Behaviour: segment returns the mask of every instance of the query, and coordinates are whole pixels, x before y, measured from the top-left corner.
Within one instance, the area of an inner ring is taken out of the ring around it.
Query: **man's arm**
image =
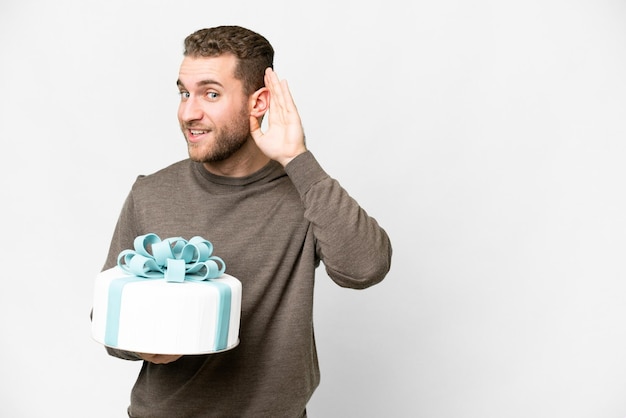
[[[361,289],[371,286],[383,280],[390,268],[392,252],[390,240],[386,232],[348,193],[339,183],[324,171],[310,152],[305,152],[294,159],[284,168],[300,195],[305,208],[304,215],[311,223],[316,240],[317,254],[323,262],[330,277],[342,287]]]
[[[263,153],[282,164],[301,196],[305,209],[305,217],[312,223],[317,243],[317,254],[323,262],[330,277],[341,286],[356,288],[365,288],[381,281],[390,269],[392,249],[388,235],[378,224],[376,220],[368,215],[344,189],[322,169],[311,153],[306,150],[303,127],[296,107],[285,80],[280,81],[275,73],[268,68],[265,75],[265,83],[270,93],[269,120],[267,132],[262,133],[257,118],[251,118],[251,131],[253,138]]]

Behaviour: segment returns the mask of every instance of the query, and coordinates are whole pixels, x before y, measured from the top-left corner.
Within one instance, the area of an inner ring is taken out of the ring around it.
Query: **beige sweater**
[[[104,268],[113,267],[119,252],[132,247],[135,236],[153,232],[163,238],[178,236],[188,239],[199,234],[214,244],[214,254],[225,260],[228,274],[237,277],[243,284],[242,314],[239,346],[230,351],[210,355],[186,356],[168,365],[156,365],[145,361],[132,391],[129,412],[130,417],[170,418],[187,417],[285,417],[294,418],[302,416],[308,401],[319,382],[319,370],[313,330],[313,294],[315,269],[322,261],[330,277],[340,286],[358,289],[366,288],[382,280],[390,268],[391,246],[387,234],[336,181],[326,174],[311,153],[307,152],[294,159],[285,169],[273,161],[255,174],[244,178],[229,178],[212,175],[199,163],[183,160],[151,175],[138,177],[121,211]],[[109,354],[126,359],[138,359],[131,353],[109,349]]]

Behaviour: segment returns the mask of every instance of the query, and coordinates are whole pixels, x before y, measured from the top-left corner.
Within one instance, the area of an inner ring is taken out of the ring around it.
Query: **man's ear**
[[[262,87],[251,95],[249,100],[250,110],[250,115],[258,118],[263,116],[269,108],[270,102],[270,95],[268,87]]]

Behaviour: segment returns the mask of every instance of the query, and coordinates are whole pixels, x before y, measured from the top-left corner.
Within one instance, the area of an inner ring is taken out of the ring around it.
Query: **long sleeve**
[[[117,256],[123,249],[132,248],[130,244],[134,238],[133,205],[132,192],[126,199],[117,222],[111,242],[108,255],[102,270],[104,270],[115,266],[117,262]],[[112,356],[127,360],[141,360],[138,354],[132,352],[116,349],[109,347],[105,347],[107,352]]]
[[[305,217],[312,225],[316,241],[317,252],[329,275],[339,286],[359,289],[366,288],[380,282],[390,270],[392,249],[389,237],[373,217],[369,216],[338,182],[329,176],[321,167],[311,152],[307,152],[298,156],[284,168],[300,195],[305,209]]]
[[[111,241],[107,258],[103,267],[103,270],[113,267],[117,264],[117,256],[123,249],[132,248],[133,241],[135,236],[139,235],[137,229],[137,225],[134,214],[134,204],[132,190],[125,200],[117,222]]]

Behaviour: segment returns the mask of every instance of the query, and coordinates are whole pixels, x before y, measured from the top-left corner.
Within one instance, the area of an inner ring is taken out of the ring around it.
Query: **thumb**
[[[253,116],[250,116],[250,133],[253,139],[256,141],[261,138],[263,134],[261,130],[261,127],[257,118]]]

